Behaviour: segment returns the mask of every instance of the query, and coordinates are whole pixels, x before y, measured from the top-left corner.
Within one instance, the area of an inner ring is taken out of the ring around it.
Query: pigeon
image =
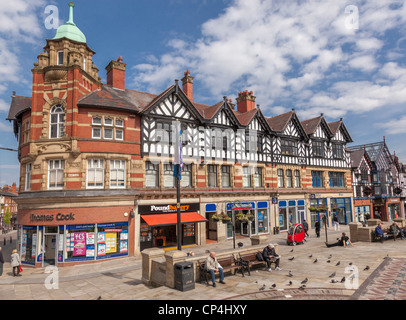
[[[274,289],[276,286],[275,282],[274,285],[273,283],[271,287]]]
[[[317,258],[316,258],[313,263],[317,263],[318,259],[317,261]]]
[[[330,263],[331,261],[332,260],[327,260],[327,263]]]
[[[329,259],[333,258],[332,257],[331,253],[328,258]]]
[[[293,249],[289,252],[293,252],[295,250]]]
[[[336,272],[334,272],[328,277],[333,278],[336,274]]]
[[[304,285],[301,286],[297,289],[301,290],[304,290],[306,286]]]
[[[369,265],[368,267],[367,265],[364,269],[364,271],[366,271],[370,269]]]
[[[101,300],[101,296],[100,295],[97,299],[97,300]]]
[[[337,266],[341,265],[340,264],[340,261],[338,261],[336,265]]]
[[[293,275],[291,271],[289,270],[288,276],[291,277],[293,277]]]
[[[345,282],[345,276],[341,279],[341,283]]]
[[[308,282],[308,278],[306,278],[300,283],[303,284],[304,284]]]
[[[265,283],[259,290],[261,291],[265,289],[266,285],[265,287]]]
[[[292,285],[292,281],[290,281],[289,280],[288,285]]]
[[[338,281],[334,279],[333,280],[332,278],[331,283],[337,283]]]
[[[310,253],[309,258],[312,258],[312,254],[311,255]]]
[[[287,259],[291,261],[294,260],[294,257]]]
[[[349,265],[352,265],[352,262],[350,262]]]

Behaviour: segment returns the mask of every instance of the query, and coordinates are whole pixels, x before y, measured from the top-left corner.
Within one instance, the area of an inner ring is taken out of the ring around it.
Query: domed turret
[[[66,38],[77,42],[86,43],[86,38],[82,31],[77,27],[73,21],[73,10],[74,4],[73,2],[69,2],[70,11],[69,12],[69,20],[63,25],[59,27],[58,28],[55,36],[52,40],[60,39],[62,38]]]

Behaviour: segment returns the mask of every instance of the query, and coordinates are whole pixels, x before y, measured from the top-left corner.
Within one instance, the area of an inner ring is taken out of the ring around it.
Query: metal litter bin
[[[195,289],[194,271],[193,264],[192,262],[183,262],[179,263],[174,264],[174,271],[175,289],[176,289],[180,291],[187,291]]]
[[[279,227],[274,227],[274,234],[279,234],[280,231]]]

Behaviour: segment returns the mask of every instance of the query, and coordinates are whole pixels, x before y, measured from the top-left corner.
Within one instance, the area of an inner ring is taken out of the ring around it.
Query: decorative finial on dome
[[[70,8],[69,11],[69,19],[67,23],[68,24],[75,25],[74,21],[73,20],[73,7],[75,6],[73,2],[69,2],[69,4],[68,4]]]

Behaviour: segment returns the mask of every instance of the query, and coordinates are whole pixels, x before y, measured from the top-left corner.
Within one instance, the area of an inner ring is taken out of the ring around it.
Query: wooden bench
[[[385,229],[383,230],[385,237],[386,235],[388,239],[391,238],[393,238],[395,242],[396,241],[396,237],[401,234],[400,233],[396,234],[396,235],[388,230],[389,229]],[[372,242],[377,242],[379,241],[383,243],[384,239],[383,240],[382,236],[378,236],[375,231],[374,229],[372,232]]]
[[[257,259],[257,252],[251,252],[253,253],[239,254],[239,258],[241,262],[242,269],[246,269],[248,271],[248,275],[250,275],[251,267],[258,266],[256,265],[261,265],[265,264],[266,267],[267,263],[265,260],[265,259],[262,261]],[[270,262],[272,263],[276,263],[276,259],[271,259]]]
[[[242,268],[241,265],[240,261],[235,258],[234,255],[232,255],[227,257],[217,258],[218,263],[220,264],[223,269],[224,276],[229,271],[235,275],[237,271],[240,271],[243,277],[245,276]],[[199,268],[200,276],[200,283],[204,281],[205,281],[207,285],[209,284],[210,274],[208,270],[206,268],[206,260],[203,261],[197,260]],[[215,273],[218,274],[218,272]]]

